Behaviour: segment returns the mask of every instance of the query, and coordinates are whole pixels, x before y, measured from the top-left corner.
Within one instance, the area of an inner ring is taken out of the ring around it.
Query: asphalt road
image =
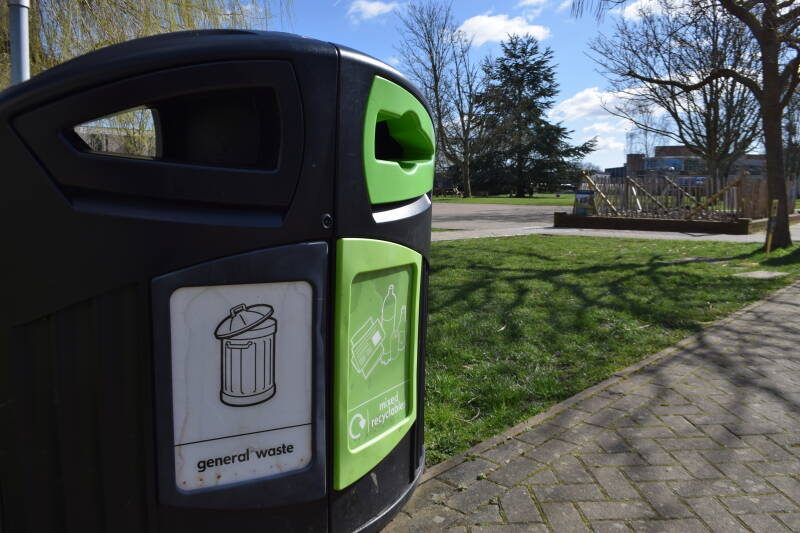
[[[537,206],[494,204],[477,204],[439,203],[433,202],[433,227],[440,228],[466,230],[484,230],[530,226],[544,227],[552,226],[554,211],[567,211],[569,207]]]
[[[553,228],[553,213],[557,211],[571,211],[570,206],[536,206],[493,204],[475,204],[441,203],[433,202],[433,228],[452,230],[432,232],[432,241],[438,241],[534,234],[591,236],[596,237],[622,237],[673,240],[692,240],[738,242],[764,242],[765,237],[764,232],[747,235],[723,235],[719,234],[586,229],[560,228]],[[800,223],[792,227],[793,241],[800,242]]]

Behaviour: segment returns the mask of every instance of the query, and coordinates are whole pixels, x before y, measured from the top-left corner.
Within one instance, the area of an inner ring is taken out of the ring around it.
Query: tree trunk
[[[524,171],[522,162],[521,157],[517,157],[516,162],[516,198],[524,198],[525,194]]]
[[[775,42],[762,45],[763,83],[763,91],[761,103],[761,108],[766,158],[767,185],[770,205],[773,200],[778,200],[778,214],[772,244],[772,248],[784,248],[792,245],[788,215],[789,214],[786,182],[784,174],[783,155],[781,92],[778,59],[777,38]]]
[[[472,197],[470,175],[470,167],[469,162],[465,157],[465,161],[462,165],[462,174],[464,190],[464,197]]]
[[[720,182],[719,168],[719,164],[718,160],[712,158],[712,159],[707,160],[707,170],[709,181],[712,185],[710,189],[706,187],[710,194],[713,194],[723,186]]]
[[[524,198],[525,196],[525,187],[523,182],[521,178],[519,178],[517,182],[517,185],[515,193],[515,197],[520,198]]]

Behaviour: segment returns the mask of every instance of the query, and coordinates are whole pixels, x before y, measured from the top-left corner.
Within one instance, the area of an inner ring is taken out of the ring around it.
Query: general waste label
[[[351,289],[349,353],[349,385],[347,423],[348,448],[355,450],[375,437],[389,430],[407,417],[410,410],[408,402],[409,376],[409,317],[411,273],[410,267],[400,267],[380,271],[360,274],[355,277]]]
[[[269,477],[305,468],[312,459],[311,393],[312,331],[312,288],[307,282],[270,283],[179,288],[171,294],[170,303],[172,386],[175,473],[177,489],[188,491]]]

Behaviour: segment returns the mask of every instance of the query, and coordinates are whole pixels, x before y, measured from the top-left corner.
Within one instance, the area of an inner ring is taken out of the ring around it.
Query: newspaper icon
[[[394,285],[389,284],[381,308],[379,317],[369,317],[365,323],[353,334],[350,340],[351,362],[356,371],[367,379],[379,364],[387,365],[398,358],[401,352],[405,350],[406,306],[402,306],[398,312],[397,298]]]

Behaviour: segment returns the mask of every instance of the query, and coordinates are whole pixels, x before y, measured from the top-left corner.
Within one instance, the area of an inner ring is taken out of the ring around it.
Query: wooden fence
[[[600,175],[585,175],[583,188],[593,189],[595,211],[598,215],[639,218],[660,218],[664,219],[730,221],[740,218],[760,218],[761,197],[766,192],[761,180],[749,179],[747,171],[735,176],[719,179],[702,176],[679,176],[662,173],[650,173],[636,178],[626,177],[619,178]]]

